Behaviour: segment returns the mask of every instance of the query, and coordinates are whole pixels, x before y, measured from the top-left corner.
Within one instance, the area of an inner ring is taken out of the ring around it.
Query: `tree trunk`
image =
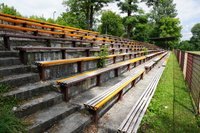
[[[131,25],[129,23],[127,26],[127,38],[129,38],[130,40],[131,34]],[[127,15],[129,18],[131,15],[132,11],[130,10],[128,10]],[[128,1],[129,6],[131,6],[132,2],[131,0]]]
[[[93,23],[94,19],[93,17],[94,13],[94,8],[92,4],[90,7],[90,29],[91,31],[93,27]]]
[[[89,31],[90,27],[90,10],[89,5],[86,10],[86,18],[87,28]]]

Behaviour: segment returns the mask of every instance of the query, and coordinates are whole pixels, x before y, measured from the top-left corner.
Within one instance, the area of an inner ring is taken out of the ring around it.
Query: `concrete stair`
[[[18,52],[8,51],[0,51],[0,58],[5,57],[18,57],[19,55],[19,53]]]
[[[76,112],[62,120],[56,125],[51,128],[46,132],[51,133],[66,133],[64,132],[71,133],[79,133],[83,132],[84,127],[91,123],[91,119],[90,116],[84,114],[79,112]]]
[[[33,73],[31,67],[29,66],[22,65],[18,57],[16,52],[4,51],[6,52],[0,51],[0,61],[3,65],[0,66],[0,84],[7,84],[13,86],[14,89],[2,95],[8,97],[15,97],[21,101],[17,106],[12,109],[15,115],[23,120],[28,126],[27,132],[32,133],[40,133],[44,132],[53,133],[79,133],[83,132],[83,129],[92,122],[91,116],[86,114],[84,109],[81,108],[83,104],[78,105],[77,102],[71,102],[73,101],[67,102],[63,101],[63,95],[58,91],[56,87],[54,87],[55,81],[48,81],[44,82],[40,81],[38,73]]]
[[[34,68],[21,64],[20,60],[17,52],[5,51],[0,51],[0,84],[6,84],[11,86],[14,88],[8,92],[3,94],[4,97],[13,97],[17,98],[20,102],[17,106],[13,108],[13,111],[16,116],[22,119],[29,124],[28,128],[28,132],[32,133],[36,133],[46,131],[61,120],[67,118],[80,109],[80,106],[69,103],[63,102],[63,95],[58,91],[56,87],[54,87],[55,81],[48,81],[44,82],[40,81],[38,73],[33,73]]]
[[[17,57],[3,57],[5,58],[0,58],[0,67],[4,67],[14,65],[20,65],[21,63],[20,59]]]
[[[21,74],[28,73],[29,72],[31,68],[29,66],[21,65],[14,65],[14,66],[0,67],[0,74],[2,77],[12,75]]]
[[[23,103],[20,105],[19,106],[15,111],[14,109],[14,112],[16,116],[21,118],[22,117],[27,116],[36,112],[43,109],[53,106],[53,105],[61,103],[63,101],[62,96],[62,94],[57,92],[53,92],[53,91],[48,93],[35,98],[27,101],[27,100]]]
[[[64,102],[60,102],[62,103],[53,106],[44,110],[39,111],[25,118],[24,119],[25,122],[30,124],[30,126],[28,128],[28,132],[31,133],[40,133],[45,131],[51,127],[59,121],[65,118],[75,112],[80,108],[79,106]]]
[[[28,100],[32,98],[33,97],[37,96],[42,95],[49,92],[49,91],[56,90],[56,88],[52,86],[53,82],[35,82],[37,83],[27,84],[26,85],[16,88],[16,89],[4,94],[4,96],[7,96],[14,97],[20,100]]]
[[[36,73],[24,73],[26,74],[14,75],[4,77],[0,80],[0,84],[4,84],[16,87],[24,85],[29,83],[33,83],[39,81],[40,79],[38,74]]]

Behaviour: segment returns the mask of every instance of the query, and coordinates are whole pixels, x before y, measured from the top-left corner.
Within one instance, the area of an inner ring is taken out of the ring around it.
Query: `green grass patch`
[[[153,97],[145,115],[142,121],[141,126],[138,132],[153,133],[157,132],[168,133],[195,133],[200,132],[200,128],[198,126],[196,117],[191,98],[184,80],[183,75],[174,54],[171,54],[168,63],[164,72],[160,80],[156,91],[154,97]]]
[[[11,88],[9,86],[0,84],[0,89],[0,133],[22,133],[26,132],[25,124],[22,121],[15,117],[14,113],[12,112],[12,108],[16,106],[18,102],[15,98],[11,97],[3,97],[2,94],[10,90]]]

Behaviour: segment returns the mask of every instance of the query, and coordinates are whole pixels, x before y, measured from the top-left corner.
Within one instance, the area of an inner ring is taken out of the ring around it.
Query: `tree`
[[[190,40],[190,42],[194,45],[194,49],[198,51],[200,50],[200,23],[198,23],[194,25],[191,31],[193,35]]]
[[[114,12],[110,11],[105,11],[102,13],[101,22],[101,26],[100,24],[99,29],[100,33],[105,34],[107,34],[117,36],[121,36],[123,32],[123,29],[122,18]]]
[[[190,41],[187,40],[185,41],[180,42],[180,43],[177,48],[178,49],[185,51],[193,51],[194,50],[194,46],[192,45]]]
[[[70,12],[78,15],[83,13],[85,18],[85,22],[87,23],[87,29],[91,29],[90,30],[93,28],[94,20],[94,15],[100,11],[106,4],[114,0],[66,0],[62,3],[65,5],[67,5],[67,8],[68,6]],[[77,21],[79,21],[78,19]]]
[[[141,0],[141,2],[147,2],[145,3],[149,6],[158,5],[158,4],[160,0]]]
[[[122,1],[118,3],[118,5],[120,9],[123,12],[121,13],[126,13],[127,15],[124,19],[124,24],[127,34],[127,38],[133,37],[132,36],[132,30],[135,25],[136,22],[137,24],[137,20],[136,18],[133,14],[133,13],[138,12],[139,9],[137,3],[138,5],[138,0],[126,0],[124,1],[122,3]],[[118,1],[120,0],[116,0]]]
[[[158,3],[153,5],[153,10],[151,11],[152,17],[155,21],[155,22],[159,22],[161,18],[166,17],[175,18],[177,15],[176,4],[173,3],[173,0],[160,0]]]
[[[153,29],[151,36],[152,37],[175,37],[175,39],[167,42],[168,46],[168,47],[172,48],[179,43],[181,36],[181,31],[180,20],[174,17],[178,16],[177,15],[176,4],[173,3],[173,0],[143,0],[147,2],[147,5],[152,6],[153,9],[152,10],[150,14],[150,18],[152,23]],[[166,45],[165,44],[165,42],[158,42],[155,44],[162,46]]]
[[[33,15],[28,18],[36,20],[40,21],[45,22],[48,21],[43,17],[38,16],[34,15]]]
[[[56,21],[58,24],[62,25],[71,26],[79,28],[86,29],[87,25],[85,22],[85,17],[83,13],[77,14],[76,16],[76,13],[70,12],[65,12],[61,14],[62,15],[58,17]]]
[[[151,22],[150,24],[148,21],[148,15],[144,14],[142,15],[138,15],[136,16],[137,20],[137,24],[136,22],[134,29],[133,30],[133,35],[132,39],[140,41],[147,42],[149,41],[150,35],[153,29],[152,28]]]
[[[182,38],[181,33],[182,26],[181,28],[180,24],[180,20],[177,18],[163,17],[165,18],[161,18],[159,25],[159,31],[158,31],[160,35],[160,37],[175,37],[175,39],[171,41],[168,41],[168,47],[172,49],[172,48],[179,43],[181,36]],[[162,47],[162,44],[161,45]]]
[[[16,16],[21,16],[21,15],[14,7],[10,7],[8,6],[3,3],[1,4],[0,5],[0,12],[7,14],[13,15]]]

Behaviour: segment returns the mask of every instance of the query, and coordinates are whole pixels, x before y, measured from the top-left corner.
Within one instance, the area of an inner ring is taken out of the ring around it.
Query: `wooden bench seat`
[[[118,132],[121,133],[136,133],[140,123],[142,119],[153,96],[159,81],[164,69],[163,67],[160,67],[153,78],[150,82],[149,84],[136,103],[132,108],[126,117],[120,125],[118,129]]]
[[[145,70],[147,74],[155,65],[155,62],[153,61],[151,61],[151,62],[146,65],[145,66]]]
[[[86,30],[81,29],[68,26],[64,26],[56,24],[54,24],[46,22],[42,22],[40,21],[27,18],[15,16],[7,14],[1,13],[0,14],[2,16],[0,20],[2,20],[15,23],[21,23],[21,24],[25,23],[29,25],[38,26],[44,27],[45,28],[49,28],[61,30],[66,30],[72,32],[76,32],[84,34],[88,34],[93,35],[95,36],[99,34],[98,32],[97,32]]]
[[[4,34],[0,34],[0,37],[3,37],[4,44],[5,48],[10,49],[10,42],[9,44],[10,38],[21,38],[28,39],[43,40],[48,42],[55,41],[65,41],[70,42],[74,45],[72,46],[75,46],[77,42],[82,44],[85,43],[89,44],[93,47],[94,44],[103,44],[100,42],[96,42],[93,40],[84,40],[72,38],[62,38],[46,36],[38,36],[23,34],[16,34],[6,33],[2,33]]]
[[[162,54],[155,59],[153,61],[157,64],[166,54],[167,56],[167,52],[166,52]]]
[[[119,76],[118,75],[118,70],[120,67],[127,66],[128,70],[130,69],[130,65],[132,64],[136,65],[136,64],[138,61],[141,65],[142,60],[146,60],[144,59],[147,57],[144,56],[140,57],[133,59],[117,63],[104,68],[99,69],[92,71],[86,72],[79,74],[76,75],[71,77],[62,79],[57,81],[57,84],[60,85],[62,91],[63,91],[66,102],[67,101],[69,100],[68,93],[68,87],[69,87],[78,82],[85,80],[89,78],[96,77],[97,79],[96,84],[98,87],[101,83],[101,74],[102,74],[109,71],[114,70],[115,72],[115,77]]]
[[[136,83],[136,79],[141,78],[139,79],[143,79],[144,71],[145,70],[140,70],[142,71],[136,72],[136,73],[131,75],[124,79],[120,82],[108,89],[101,94],[93,98],[85,103],[84,104],[85,107],[94,114],[94,121],[97,122],[99,117],[98,111],[103,107],[101,106],[103,106],[108,102],[114,97],[118,95],[119,95],[119,98],[117,99],[121,99],[123,95],[123,89],[129,85],[130,83],[132,88]]]
[[[85,62],[90,61],[94,61],[100,59],[100,57],[83,57],[79,58],[65,59],[58,60],[46,61],[38,61],[34,63],[38,66],[38,68],[40,75],[41,80],[46,80],[45,72],[47,68],[49,71],[49,67],[53,66],[64,65],[64,64],[77,63],[77,71],[78,73],[82,73],[84,71],[83,68]],[[105,58],[107,59],[111,59],[112,57],[113,63],[114,64],[115,64],[117,60],[117,57],[122,57],[123,62],[124,61],[129,59],[135,58],[135,55],[138,53],[122,53],[124,54],[119,54],[109,55]],[[129,58],[126,58],[127,57]]]

